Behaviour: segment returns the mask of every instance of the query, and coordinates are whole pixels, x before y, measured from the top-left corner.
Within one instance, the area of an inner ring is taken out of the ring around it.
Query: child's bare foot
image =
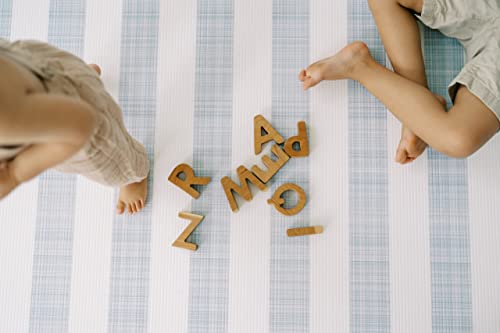
[[[417,136],[409,129],[403,125],[402,130],[401,139],[397,149],[396,154],[395,161],[401,164],[406,164],[413,161],[425,151],[427,144]],[[440,102],[443,106],[446,106],[446,102],[445,98],[441,96],[436,94],[436,97]]]
[[[311,65],[306,69],[301,71],[299,75],[299,80],[303,82],[303,86],[304,90],[314,86],[323,80],[337,80],[350,78],[353,71],[357,64],[363,61],[371,58],[368,48],[365,43],[358,41],[350,44],[333,56],[319,61]]]
[[[99,76],[100,74],[101,76],[101,68],[96,64],[89,64],[88,66],[95,70]]]
[[[139,212],[144,208],[147,195],[148,185],[148,178],[145,179],[137,183],[133,183],[122,187],[120,190],[118,202],[117,207],[117,213],[121,215],[127,210],[129,214],[133,214]]]
[[[10,193],[19,185],[19,181],[17,181],[16,177],[13,176],[11,164],[7,162],[0,162],[0,200],[4,198]]]

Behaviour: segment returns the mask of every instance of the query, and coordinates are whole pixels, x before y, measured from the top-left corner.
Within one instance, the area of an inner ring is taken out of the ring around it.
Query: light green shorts
[[[423,9],[421,15],[417,16],[424,24],[431,28],[440,30],[445,35],[457,39],[465,48],[467,59],[466,65],[458,75],[450,84],[448,89],[451,99],[455,99],[459,83],[465,86],[494,112],[500,121],[500,0],[424,0]]]

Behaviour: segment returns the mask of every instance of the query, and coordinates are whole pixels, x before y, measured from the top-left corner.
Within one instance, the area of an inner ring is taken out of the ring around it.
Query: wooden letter
[[[306,202],[306,194],[302,188],[295,184],[288,183],[281,186],[276,190],[271,199],[268,200],[268,203],[274,205],[275,209],[284,215],[289,216],[295,215],[299,213],[305,206]],[[287,209],[283,207],[285,200],[281,197],[283,193],[290,190],[295,191],[298,195],[298,200],[297,205],[293,208]]]
[[[295,228],[289,229],[287,230],[287,234],[289,237],[302,236],[316,234],[320,234],[324,231],[322,226],[309,226],[311,227]]]
[[[204,216],[194,214],[185,212],[180,212],[179,217],[183,219],[187,219],[191,221],[191,222],[183,231],[179,236],[172,244],[172,246],[187,249],[192,251],[196,251],[198,247],[197,244],[186,242],[186,240],[200,223],[203,220]]]
[[[262,115],[258,115],[254,117],[254,149],[256,155],[261,153],[262,149],[262,145],[272,140],[273,140],[278,144],[282,144],[284,141],[284,139],[272,126]],[[266,134],[263,137],[262,130],[264,130]]]
[[[266,183],[285,165],[290,158],[277,144],[272,147],[272,153],[277,157],[276,161],[272,160],[270,156],[263,156],[262,159],[263,164],[267,167],[267,172],[263,171],[260,167],[256,165],[252,166],[251,170],[262,182]]]
[[[304,121],[300,121],[298,124],[298,135],[291,137],[285,142],[284,149],[287,154],[291,157],[305,157],[309,155],[309,143],[308,141],[306,125]],[[300,148],[297,150],[293,149],[293,143],[298,143]]]
[[[173,170],[168,178],[168,180],[186,192],[191,196],[196,199],[200,196],[200,193],[191,186],[193,185],[206,185],[211,181],[211,177],[196,177],[194,171],[189,165],[185,164],[180,164]],[[179,176],[181,173],[185,173],[185,180],[180,179]]]
[[[266,191],[267,189],[266,185],[260,181],[257,177],[246,168],[244,166],[240,166],[237,170],[238,177],[241,184],[241,186],[239,186],[227,176],[221,179],[221,183],[225,193],[230,205],[232,211],[236,213],[239,209],[233,193],[233,191],[240,195],[244,199],[247,201],[251,201],[253,199],[253,195],[247,182],[250,181],[255,185],[262,191]]]

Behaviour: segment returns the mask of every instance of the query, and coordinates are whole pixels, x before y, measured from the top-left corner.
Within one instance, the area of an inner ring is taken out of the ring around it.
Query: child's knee
[[[477,136],[471,133],[465,133],[464,131],[454,130],[449,133],[447,141],[441,152],[450,157],[457,158],[466,158],[470,156],[476,152],[483,143],[478,141]]]

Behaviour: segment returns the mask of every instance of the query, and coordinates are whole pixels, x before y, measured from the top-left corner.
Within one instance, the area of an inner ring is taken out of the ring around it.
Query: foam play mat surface
[[[393,163],[400,132],[399,122],[380,103],[358,84],[345,81],[324,83],[305,93],[296,77],[307,64],[333,54],[350,41],[365,40],[378,62],[390,66],[365,0],[105,0],[0,0],[0,36],[9,39],[35,39],[47,41],[101,66],[105,85],[122,107],[128,129],[147,149],[152,163],[148,205],[139,215],[120,217],[115,215],[116,192],[79,177],[50,172],[23,186],[0,204],[0,332],[182,332],[217,333],[295,332],[299,333],[398,332],[500,332],[500,139],[495,138],[468,160],[454,160],[430,150],[408,167]],[[270,144],[259,157],[253,153],[253,117],[262,113],[285,139],[297,135],[297,121],[306,121],[311,151],[307,158],[292,158],[273,179],[266,193],[253,188],[254,198],[232,213],[220,182],[225,175],[235,179],[237,166],[251,167],[269,152]],[[466,58],[459,44],[434,31],[422,29],[422,42],[430,88],[435,92],[446,96],[447,83],[459,72]],[[286,217],[266,202],[279,186],[286,183],[298,184],[307,193],[307,205],[298,215]],[[211,183],[201,188],[201,197],[195,200],[166,180],[174,167],[182,162],[192,165],[197,175],[213,177]],[[206,216],[188,240],[199,245],[196,253],[170,246],[189,222],[177,216],[182,210]],[[289,238],[286,229],[307,226],[323,226],[323,234]]]

